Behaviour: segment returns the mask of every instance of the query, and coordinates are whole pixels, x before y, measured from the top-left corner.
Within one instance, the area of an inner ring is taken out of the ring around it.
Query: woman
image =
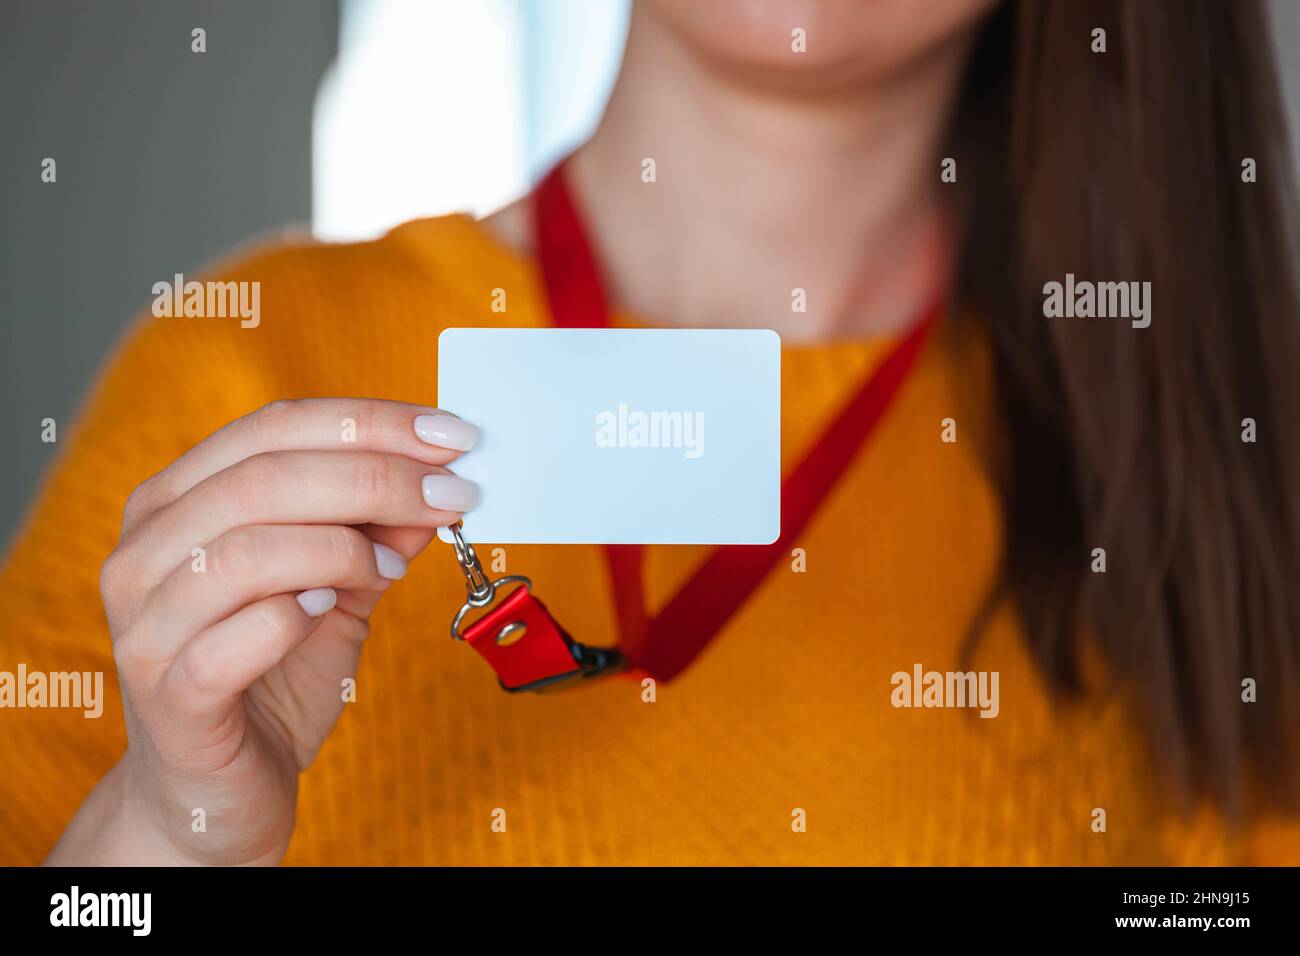
[[[581,217],[616,324],[776,328],[784,340],[782,450],[787,473],[937,295],[950,304],[865,444],[779,563],[678,677],[655,687],[611,678],[559,695],[503,694],[473,654],[447,638],[447,616],[465,597],[448,548],[412,560],[477,499],[454,462],[478,438],[473,424],[431,408],[438,331],[454,325],[548,326],[555,277],[538,271],[536,202],[529,197],[480,222],[456,216],[409,223],[374,243],[269,247],[216,271],[216,279],[261,282],[261,323],[151,318],[110,367],[3,573],[0,643],[30,670],[117,671],[101,721],[41,709],[7,713],[0,787],[2,862],[101,863],[775,863],[1096,864],[1300,862],[1296,806],[1297,597],[1296,312],[1284,188],[1290,175],[1261,10],[1253,3],[993,3],[987,0],[808,5],[640,0],[621,73],[599,129],[558,174]],[[655,617],[709,556],[710,548],[651,548],[631,576],[599,548],[513,547],[492,555],[494,572],[524,573],[577,639],[599,646]],[[1049,282],[1149,282],[1149,321],[1045,312]],[[931,707],[907,677],[975,672],[996,695],[983,709]]]

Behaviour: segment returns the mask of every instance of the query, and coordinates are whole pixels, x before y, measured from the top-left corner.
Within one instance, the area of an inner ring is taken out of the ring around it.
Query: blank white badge
[[[770,330],[530,329],[451,328],[440,333],[438,356],[438,404],[480,428],[478,444],[450,467],[479,485],[480,505],[464,517],[464,534],[472,542],[511,543],[771,544],[780,534],[780,339]]]

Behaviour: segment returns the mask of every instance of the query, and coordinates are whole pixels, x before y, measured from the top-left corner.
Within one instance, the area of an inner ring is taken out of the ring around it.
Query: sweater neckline
[[[462,211],[445,215],[413,220],[395,228],[389,236],[408,238],[434,266],[445,259],[444,249],[450,244],[462,249],[471,248],[472,254],[467,256],[462,252],[454,258],[463,266],[445,273],[447,278],[481,289],[484,279],[490,279],[493,286],[501,285],[503,273],[512,281],[521,281],[527,286],[533,313],[540,324],[545,322],[545,302],[538,265],[532,255],[509,246],[494,235],[473,215]],[[874,353],[893,345],[901,338],[901,334],[880,334],[815,341],[793,342],[782,341],[782,353],[790,355],[839,355],[857,353]],[[623,308],[614,307],[611,317],[611,325],[621,328],[672,329],[672,324],[653,321]]]

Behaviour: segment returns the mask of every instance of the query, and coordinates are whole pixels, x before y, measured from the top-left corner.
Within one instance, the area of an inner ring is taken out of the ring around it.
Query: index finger
[[[378,399],[348,398],[312,398],[271,402],[220,429],[135,490],[126,506],[123,523],[123,534],[150,515],[169,504],[206,479],[243,460],[265,452],[293,450],[362,450],[400,454],[426,464],[445,465],[473,446],[478,429],[450,413],[428,406]]]

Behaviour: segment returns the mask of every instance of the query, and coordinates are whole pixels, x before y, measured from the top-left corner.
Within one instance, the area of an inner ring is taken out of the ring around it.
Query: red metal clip
[[[458,522],[450,528],[456,557],[467,582],[467,598],[452,621],[451,632],[454,639],[466,641],[497,673],[502,688],[511,692],[549,690],[578,678],[589,678],[622,670],[627,665],[624,656],[617,649],[588,647],[573,640],[532,593],[529,579],[514,574],[493,581],[486,576],[472,546],[464,538]],[[491,608],[462,631],[461,626],[468,613],[475,608]],[[519,585],[494,606],[499,588],[512,583]]]

